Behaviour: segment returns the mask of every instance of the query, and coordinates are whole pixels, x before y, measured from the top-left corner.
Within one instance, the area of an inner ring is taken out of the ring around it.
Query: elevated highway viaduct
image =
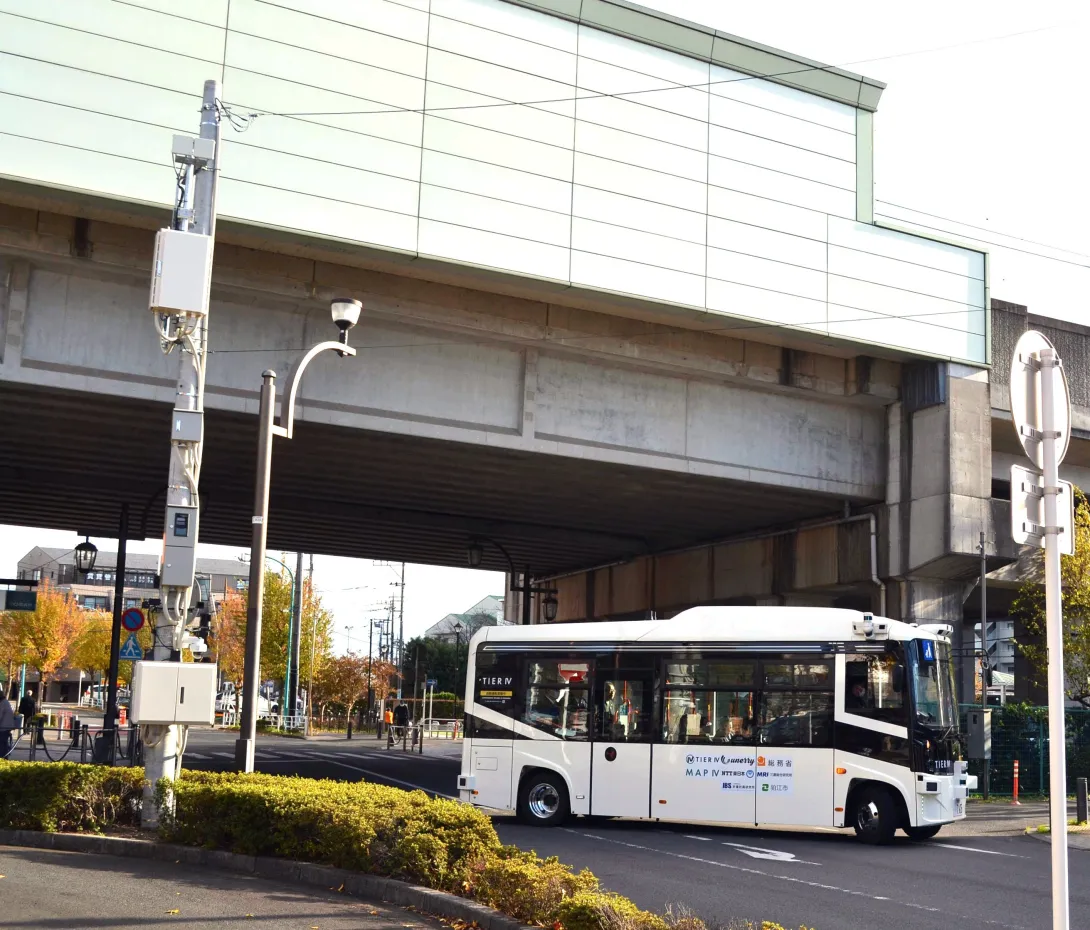
[[[148,534],[160,533],[176,358],[163,356],[147,307],[153,231],[168,224],[176,180],[169,162],[172,134],[196,132],[202,81],[217,78],[224,128],[207,365],[201,540],[244,547],[250,537],[258,385],[266,368],[284,375],[301,351],[330,334],[328,300],[346,294],[364,302],[355,359],[321,358],[305,374],[294,440],[276,442],[268,542],[284,549],[464,566],[469,543],[484,540],[482,566],[548,581],[558,591],[560,621],[667,615],[693,603],[845,604],[919,621],[970,622],[981,531],[998,584],[1016,585],[1020,570],[1007,527],[1003,480],[1015,450],[1004,383],[1013,338],[1030,324],[1053,334],[1073,376],[1076,436],[1064,468],[1075,478],[1090,464],[1090,402],[1084,377],[1088,332],[991,299],[986,253],[875,221],[872,133],[881,83],[623,2],[468,0],[431,10],[414,3],[326,4],[211,0],[183,16],[152,1],[46,9],[15,0],[0,15],[0,521],[112,535],[125,502]]]

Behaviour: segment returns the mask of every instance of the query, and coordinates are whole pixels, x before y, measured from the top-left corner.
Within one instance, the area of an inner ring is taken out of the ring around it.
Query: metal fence
[[[8,747],[0,746],[0,758],[24,758],[28,761],[47,762],[73,762],[133,766],[143,765],[143,746],[137,726],[125,726],[114,729],[81,725],[77,718],[62,727],[47,727],[42,721],[35,721],[25,730],[21,725],[11,732]]]
[[[1019,794],[1048,795],[1050,778],[1048,723],[1048,708],[1022,705],[1008,705],[1000,708],[992,707],[991,742],[991,758],[988,770],[991,792],[1000,795],[1012,795],[1014,762],[1019,762]],[[1076,778],[1090,776],[1090,710],[1069,710],[1065,714],[1066,746],[1066,771],[1069,795],[1074,793]],[[969,772],[981,778],[984,773],[984,761],[970,759]],[[962,705],[962,733],[967,732],[966,715],[969,709],[979,709],[978,705]]]

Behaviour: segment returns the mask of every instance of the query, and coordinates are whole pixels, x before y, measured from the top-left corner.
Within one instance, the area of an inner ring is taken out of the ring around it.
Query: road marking
[[[702,841],[706,841],[710,842],[711,838],[692,835],[682,835],[686,838]]]
[[[329,754],[323,754],[313,753],[312,755],[317,756],[321,755],[323,759],[331,764],[340,766],[369,775],[375,778],[390,782],[414,790],[421,790],[437,796],[452,800],[459,800],[459,798],[424,786],[395,778],[385,774],[340,761],[341,760],[330,758]]]
[[[1028,859],[1032,857],[966,846],[948,843],[931,842],[926,844],[928,846],[938,847],[963,851],[968,851],[986,854],[1016,858]]]
[[[900,907],[906,907],[934,913],[944,913],[938,908],[909,901],[903,901],[796,877],[766,872],[755,868],[731,864],[661,849],[643,846],[562,827],[562,831],[596,840],[652,853],[657,856],[666,856],[771,879],[894,904]],[[997,920],[988,919],[978,915],[962,915],[948,913],[948,916],[1005,928],[1009,930],[1029,930],[1019,925],[1007,924]]]
[[[819,863],[799,860],[791,853],[730,842],[723,842],[723,845],[736,848],[744,854],[753,858],[785,862],[796,862],[800,864],[808,864],[819,865]]]

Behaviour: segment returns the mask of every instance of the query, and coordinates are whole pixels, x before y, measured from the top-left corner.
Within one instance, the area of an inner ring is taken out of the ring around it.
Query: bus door
[[[649,817],[649,801],[651,782],[651,749],[654,683],[652,657],[618,653],[599,657],[596,662],[594,692],[594,714],[591,772],[591,815],[644,818]]]
[[[761,663],[762,683],[759,705],[756,756],[756,823],[761,824],[786,824],[816,826],[833,826],[835,822],[834,806],[833,691],[833,661],[817,657],[784,657]]]
[[[756,661],[749,659],[689,659],[670,657],[664,663],[660,728],[652,759],[651,817],[667,820],[754,824],[755,820],[756,754],[754,731]]]

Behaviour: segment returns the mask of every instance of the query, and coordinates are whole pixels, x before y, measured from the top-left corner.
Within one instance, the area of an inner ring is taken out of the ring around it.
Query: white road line
[[[686,838],[695,840],[711,842],[711,838],[692,835],[682,835]]]
[[[675,858],[748,874],[868,899],[892,903],[900,907],[906,907],[936,913],[944,913],[941,909],[909,901],[903,901],[791,876],[779,875],[750,867],[731,864],[612,839],[568,828],[559,828],[565,832],[596,840],[652,853],[658,856],[666,855]],[[1014,930],[1029,930],[1023,927],[985,918],[978,915],[965,915],[951,914],[947,912],[949,916]]]
[[[457,797],[416,784],[398,779],[385,774],[333,759],[326,755],[322,757],[330,764],[337,765],[370,775],[374,778],[384,780],[414,790],[422,790],[428,793],[452,800],[459,800]]]
[[[1002,852],[948,843],[931,842],[924,845],[932,847],[938,847],[963,851],[967,851],[1007,857],[1027,859],[1032,857]]]

